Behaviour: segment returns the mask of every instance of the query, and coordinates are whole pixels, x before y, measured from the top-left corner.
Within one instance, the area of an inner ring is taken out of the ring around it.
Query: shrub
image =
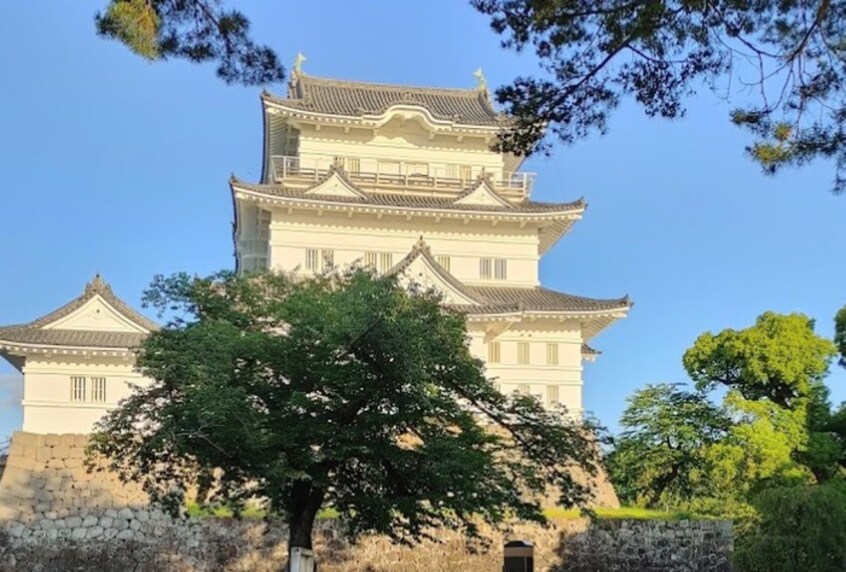
[[[841,481],[834,481],[823,485],[775,488],[761,492],[752,502],[758,511],[757,518],[746,530],[742,530],[737,540],[736,561],[737,569],[741,572],[781,572],[787,570],[810,572],[841,572],[846,569],[846,485]]]

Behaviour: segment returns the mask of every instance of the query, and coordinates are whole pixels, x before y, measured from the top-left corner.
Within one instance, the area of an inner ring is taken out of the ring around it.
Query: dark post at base
[[[534,567],[533,556],[534,549],[531,543],[523,541],[510,541],[504,545],[504,559],[503,572],[533,572]]]

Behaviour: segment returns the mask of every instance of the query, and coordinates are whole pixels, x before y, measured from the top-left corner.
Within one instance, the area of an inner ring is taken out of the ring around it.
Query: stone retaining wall
[[[53,519],[80,516],[89,510],[112,509],[148,506],[148,498],[139,485],[132,483],[121,483],[116,474],[103,470],[89,471],[84,465],[88,437],[83,435],[41,435],[17,431],[12,437],[7,462],[0,481],[0,520],[38,521],[48,517]],[[106,465],[103,460],[95,462],[97,469],[104,469]]]

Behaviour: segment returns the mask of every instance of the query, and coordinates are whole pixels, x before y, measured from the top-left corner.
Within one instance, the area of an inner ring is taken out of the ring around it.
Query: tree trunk
[[[315,518],[323,502],[325,494],[323,490],[312,487],[310,483],[300,481],[294,487],[289,522],[289,561],[292,548],[303,548],[311,550],[313,546],[312,541],[312,535]]]

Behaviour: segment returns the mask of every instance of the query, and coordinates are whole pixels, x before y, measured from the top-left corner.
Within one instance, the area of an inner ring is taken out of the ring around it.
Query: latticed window
[[[558,365],[559,361],[559,347],[557,343],[548,343],[546,356],[547,365]]]
[[[80,402],[86,401],[86,378],[74,376],[75,377],[71,377],[71,401]]]
[[[322,265],[323,269],[328,269],[334,266],[334,251],[330,249],[325,249],[321,251]]]
[[[386,272],[393,267],[393,254],[388,252],[380,254],[380,261],[379,268],[380,272]]]
[[[488,258],[481,258],[480,261],[480,279],[490,279],[492,276],[492,259]]]
[[[102,403],[106,402],[106,378],[100,377],[91,378],[91,401]]]
[[[497,364],[501,362],[501,349],[500,342],[488,342],[488,363]]]
[[[517,358],[518,364],[524,365],[529,364],[530,358],[530,346],[528,342],[518,342],[517,347]]]
[[[518,387],[518,392],[523,395],[530,395],[531,390],[531,386],[528,384],[520,384]]]
[[[370,267],[376,270],[378,263],[378,253],[374,252],[365,252],[364,261],[365,266]]]
[[[441,255],[436,257],[436,259],[437,263],[447,271],[450,271],[450,256]]]
[[[494,278],[498,280],[505,280],[507,277],[507,259],[496,259],[494,267]]]
[[[356,174],[360,173],[361,169],[360,159],[356,157],[347,157],[346,160],[346,172]]]
[[[555,385],[551,385],[547,387],[547,403],[551,406],[556,405],[560,403],[559,398],[559,386]]]
[[[305,267],[307,270],[314,271],[318,271],[318,253],[317,249],[306,249],[305,254]]]

